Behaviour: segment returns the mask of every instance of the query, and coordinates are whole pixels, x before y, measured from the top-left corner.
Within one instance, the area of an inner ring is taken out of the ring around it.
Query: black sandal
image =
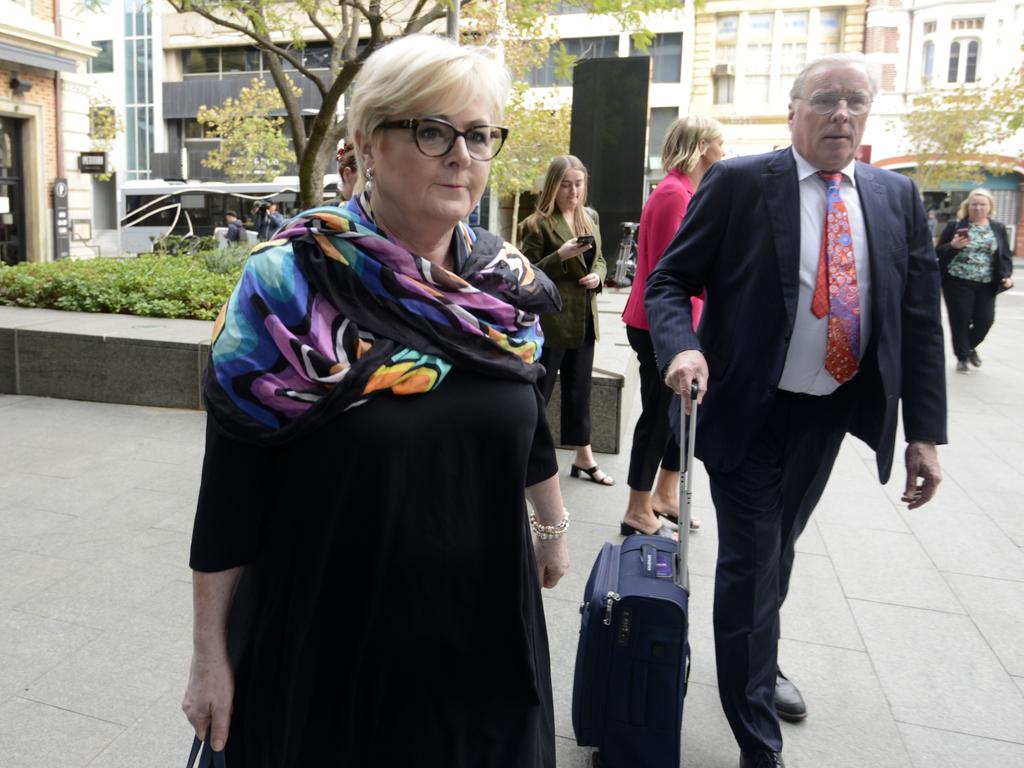
[[[675,532],[667,525],[662,523],[658,529],[652,533],[648,533],[629,524],[624,521],[620,523],[620,535],[624,536],[637,535],[652,536],[656,535],[672,539],[675,538]]]
[[[614,486],[615,482],[611,476],[605,474],[603,478],[599,480],[595,476],[597,472],[602,471],[596,464],[589,468],[584,468],[577,465],[573,464],[570,471],[570,476],[574,478],[580,478],[580,472],[585,473],[590,481],[605,486]]]

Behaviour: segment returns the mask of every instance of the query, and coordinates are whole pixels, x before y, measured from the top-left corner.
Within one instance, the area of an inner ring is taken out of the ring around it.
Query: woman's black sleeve
[[[201,483],[191,542],[190,568],[203,572],[217,572],[252,562],[260,552],[264,514],[269,497],[268,480],[271,476],[271,454],[269,449],[236,441],[218,432],[208,416],[206,435],[206,444]]]
[[[527,467],[526,487],[530,487],[557,474],[558,466],[554,443],[546,416],[545,402],[538,388],[534,387],[537,401],[537,421]]]

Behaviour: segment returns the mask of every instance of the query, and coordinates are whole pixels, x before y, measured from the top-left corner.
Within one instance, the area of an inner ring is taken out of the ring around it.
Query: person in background
[[[356,157],[356,149],[354,144],[345,138],[337,149],[336,158],[339,176],[338,189],[339,197],[342,202],[347,201],[353,197],[355,187],[358,177],[358,167]]]
[[[847,431],[875,450],[879,481],[887,483],[892,467],[899,407],[902,403],[906,475],[902,501],[915,510],[932,499],[942,478],[936,445],[946,442],[946,398],[938,264],[919,193],[910,178],[854,160],[877,87],[862,54],[829,54],[807,64],[792,85],[788,115],[793,147],[770,153],[723,160],[708,169],[683,222],[648,281],[645,300],[657,360],[667,382],[689,408],[691,382],[698,385],[696,452],[708,472],[717,521],[718,549],[713,616],[719,696],[740,751],[740,768],[783,767],[781,718],[798,721],[807,715],[806,701],[778,666],[779,610],[787,594],[798,540],[823,492]],[[694,332],[691,299],[707,291],[699,335]],[[851,740],[847,764],[872,765]]]
[[[509,133],[501,124],[511,78],[492,52],[417,33],[384,45],[363,62],[347,114],[365,187],[343,207],[322,206],[295,217],[274,240],[255,249],[215,328],[205,389],[209,428],[189,563],[193,570],[193,654],[183,708],[198,737],[207,735],[232,768],[299,766],[442,766],[446,768],[555,768],[555,734],[547,634],[540,588],[555,586],[569,564],[557,461],[539,390],[541,339],[538,315],[558,309],[558,293],[549,279],[500,237],[462,223],[484,192],[491,164]]]
[[[640,221],[637,268],[632,290],[623,313],[628,340],[639,361],[642,411],[634,430],[629,470],[629,499],[621,529],[622,534],[668,532],[659,523],[658,516],[678,523],[678,505],[680,446],[669,428],[669,407],[673,393],[664,383],[658,369],[643,300],[647,278],[678,229],[693,195],[708,168],[724,156],[722,129],[718,121],[697,114],[676,119],[670,127],[663,146],[662,165],[666,175],[645,203]],[[693,324],[697,327],[703,300],[693,296]],[[699,520],[693,519],[690,528],[699,528]]]
[[[562,155],[553,159],[547,171],[537,208],[520,226],[522,252],[555,283],[561,296],[562,311],[544,316],[541,321],[546,345],[540,362],[546,371],[540,387],[546,403],[550,400],[557,377],[561,371],[561,444],[576,448],[570,476],[580,477],[581,473],[596,483],[608,486],[614,485],[614,480],[599,468],[592,453],[590,404],[594,346],[599,337],[597,297],[606,275],[606,264],[602,254],[597,212],[587,207],[588,175],[584,164],[573,155]]]
[[[243,223],[238,217],[235,211],[230,210],[225,213],[225,220],[227,224],[227,229],[226,238],[228,242],[246,242],[246,237]]]
[[[271,202],[263,206],[261,205],[254,224],[259,242],[269,241],[279,229],[284,225],[285,221],[283,215],[279,213],[275,202]]]
[[[942,276],[942,288],[946,304],[952,345],[957,360],[956,371],[965,374],[969,372],[968,363],[979,368],[982,362],[977,349],[994,323],[996,295],[1013,286],[1013,266],[1006,226],[992,217],[996,214],[995,200],[987,189],[978,188],[972,191],[960,206],[955,221],[951,220],[941,234],[937,248]]]

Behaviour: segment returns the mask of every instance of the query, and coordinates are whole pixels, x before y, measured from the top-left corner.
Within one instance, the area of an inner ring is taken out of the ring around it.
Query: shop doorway
[[[22,162],[21,125],[20,121],[6,117],[0,117],[0,259],[10,266],[26,260],[26,246],[24,218],[24,182]]]

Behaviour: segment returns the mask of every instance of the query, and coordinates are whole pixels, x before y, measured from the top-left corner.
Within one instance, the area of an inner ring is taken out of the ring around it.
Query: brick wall
[[[890,27],[869,27],[866,31],[865,46],[864,53],[898,53],[899,34],[898,29]]]
[[[45,169],[45,176],[47,180],[47,199],[51,200],[50,189],[57,172],[56,148],[57,144],[56,131],[57,127],[56,110],[55,85],[52,77],[33,75],[17,70],[8,70],[0,69],[0,97],[10,100],[16,104],[22,102],[42,107],[44,115]],[[32,84],[31,90],[22,94],[13,94],[10,87],[10,81],[13,75]]]
[[[52,22],[54,15],[54,0],[32,0],[32,15],[37,18]]]

